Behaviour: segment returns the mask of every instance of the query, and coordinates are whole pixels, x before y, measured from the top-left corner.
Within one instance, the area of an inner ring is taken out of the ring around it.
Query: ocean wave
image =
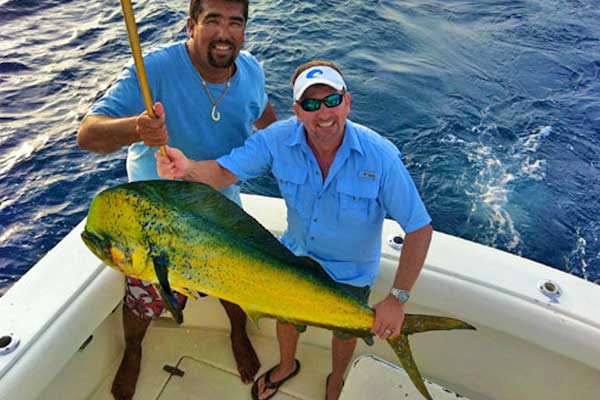
[[[298,64],[313,58],[333,59],[343,67],[352,95],[352,119],[381,132],[400,149],[438,230],[528,257],[598,283],[600,267],[597,218],[600,190],[600,139],[597,128],[600,118],[600,11],[594,1],[559,2],[554,0],[466,2],[460,1],[433,2],[361,1],[311,1],[261,0],[252,3],[245,47],[264,64],[270,98],[281,118],[291,116],[289,78]],[[100,189],[125,181],[124,151],[103,156],[80,151],[74,141],[80,120],[92,102],[101,96],[131,56],[119,2],[0,0],[0,56],[0,239],[0,292],[31,266],[84,216],[88,202]],[[185,39],[186,2],[170,0],[136,2],[135,9],[144,51],[163,43]],[[245,184],[244,189],[261,194],[278,195],[273,179],[266,178]],[[27,258],[11,260],[10,253],[26,249]]]

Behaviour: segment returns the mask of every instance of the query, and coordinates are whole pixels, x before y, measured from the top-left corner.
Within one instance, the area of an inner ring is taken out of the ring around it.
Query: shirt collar
[[[349,150],[354,150],[363,155],[363,150],[360,141],[358,137],[356,128],[354,123],[347,118],[346,123],[344,142],[343,141],[342,146],[348,146]]]
[[[304,131],[304,127],[303,123],[299,122],[296,117],[292,117],[296,121],[296,125],[294,133],[286,138],[285,145],[292,147],[298,145],[307,144],[305,135]]]

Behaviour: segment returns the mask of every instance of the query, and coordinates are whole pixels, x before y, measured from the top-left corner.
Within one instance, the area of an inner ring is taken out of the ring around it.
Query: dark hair
[[[189,16],[193,21],[197,21],[198,17],[203,11],[203,7],[202,6],[203,0],[191,0],[189,8]],[[247,23],[248,19],[249,0],[221,0],[228,2],[239,3],[244,6],[244,18]]]
[[[312,67],[317,66],[327,66],[332,68],[338,72],[343,78],[343,74],[340,67],[335,63],[331,61],[321,60],[312,60],[301,65],[296,69],[291,79],[292,88],[293,87],[298,76],[304,71]]]

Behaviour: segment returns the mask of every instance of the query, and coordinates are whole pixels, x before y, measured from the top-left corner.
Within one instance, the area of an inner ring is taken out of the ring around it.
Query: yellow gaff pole
[[[136,25],[132,4],[130,0],[121,0],[121,5],[128,33],[128,36],[137,73],[139,86],[140,86],[141,92],[147,112],[152,118],[157,118],[153,110],[153,104],[149,86],[147,81],[147,77],[142,55],[139,37]],[[165,156],[167,155],[165,146],[161,146],[160,151],[161,155]]]

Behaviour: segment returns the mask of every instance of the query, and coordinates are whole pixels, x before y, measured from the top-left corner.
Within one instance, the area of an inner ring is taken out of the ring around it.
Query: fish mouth
[[[105,240],[100,236],[86,229],[81,233],[81,237],[86,246],[98,257],[105,262],[110,261],[110,249],[111,247],[110,242]]]
[[[85,244],[89,247],[95,247],[97,243],[101,240],[98,236],[86,230],[85,230],[81,233],[81,237]]]

